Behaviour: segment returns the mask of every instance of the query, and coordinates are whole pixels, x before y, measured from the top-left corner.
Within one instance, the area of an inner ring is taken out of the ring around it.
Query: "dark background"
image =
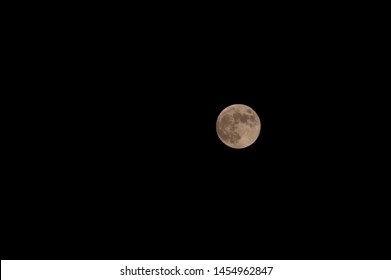
[[[6,248],[1,258],[26,259],[250,259],[371,259],[387,245],[381,237],[385,234],[384,186],[380,176],[386,169],[376,158],[383,151],[379,146],[384,133],[380,123],[385,113],[381,100],[373,94],[376,83],[368,71],[368,58],[362,55],[360,44],[363,27],[347,24],[335,26],[328,20],[316,20],[317,14],[306,18],[265,13],[261,15],[220,20],[214,17],[189,19],[185,16],[154,18],[111,15],[107,18],[88,12],[51,24],[55,19],[33,20],[37,25],[21,25],[23,43],[16,44],[17,60],[12,71],[22,72],[23,78],[16,79],[11,113],[8,117],[11,124],[12,157],[8,165],[12,179],[9,193],[2,198],[6,211],[4,223]],[[241,150],[231,149],[222,144],[216,135],[215,122],[220,111],[234,103],[248,104],[259,114],[262,124],[261,136],[251,147]]]

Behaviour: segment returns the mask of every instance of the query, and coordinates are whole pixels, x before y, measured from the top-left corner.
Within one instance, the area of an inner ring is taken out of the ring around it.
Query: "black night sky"
[[[373,136],[377,129],[368,125],[374,113],[362,114],[373,109],[373,103],[364,95],[351,95],[356,91],[366,92],[371,82],[360,77],[357,62],[346,35],[326,32],[330,27],[275,21],[270,18],[238,26],[166,23],[153,25],[147,22],[127,28],[98,26],[84,25],[67,34],[59,26],[51,39],[51,48],[36,50],[48,56],[47,60],[32,61],[31,78],[22,84],[36,94],[17,96],[17,108],[24,114],[15,114],[14,118],[19,124],[14,144],[19,147],[10,166],[20,171],[13,178],[18,190],[10,209],[19,209],[9,223],[9,234],[19,250],[7,250],[6,258],[36,258],[38,250],[44,259],[198,259],[320,259],[369,258],[362,250],[372,250],[368,242],[357,244],[354,237],[360,237],[364,228],[382,228],[381,224],[368,218],[362,202],[373,198],[364,189],[377,186],[375,172],[368,165],[367,159],[374,153]],[[251,146],[243,150],[229,149],[217,137],[215,125],[218,114],[226,107],[236,103],[246,104],[257,112],[262,122],[261,137]],[[367,187],[357,190],[358,182]]]

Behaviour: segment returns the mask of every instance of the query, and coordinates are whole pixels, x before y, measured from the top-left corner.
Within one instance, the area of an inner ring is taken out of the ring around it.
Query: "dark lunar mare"
[[[241,114],[240,117],[240,122],[248,124],[247,123],[248,118],[249,120],[249,115],[245,114]]]
[[[233,132],[231,133],[230,133],[229,137],[229,141],[234,144],[236,144],[241,138],[241,137],[237,132]]]

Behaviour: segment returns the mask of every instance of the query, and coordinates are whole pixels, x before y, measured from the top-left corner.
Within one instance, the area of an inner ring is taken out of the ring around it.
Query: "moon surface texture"
[[[223,143],[232,148],[239,149],[245,148],[253,144],[257,139],[260,133],[261,127],[261,122],[259,117],[255,111],[248,106],[241,104],[234,104],[224,109],[219,115],[217,119],[216,128],[218,136]]]

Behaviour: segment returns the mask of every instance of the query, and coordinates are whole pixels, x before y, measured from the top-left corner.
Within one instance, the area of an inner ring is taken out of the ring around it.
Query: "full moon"
[[[217,119],[216,126],[217,133],[220,140],[226,145],[232,148],[240,149],[245,148],[253,144],[257,139],[260,133],[261,127],[261,122],[259,117],[255,111],[248,106],[241,104],[234,104],[224,109],[219,115]]]

